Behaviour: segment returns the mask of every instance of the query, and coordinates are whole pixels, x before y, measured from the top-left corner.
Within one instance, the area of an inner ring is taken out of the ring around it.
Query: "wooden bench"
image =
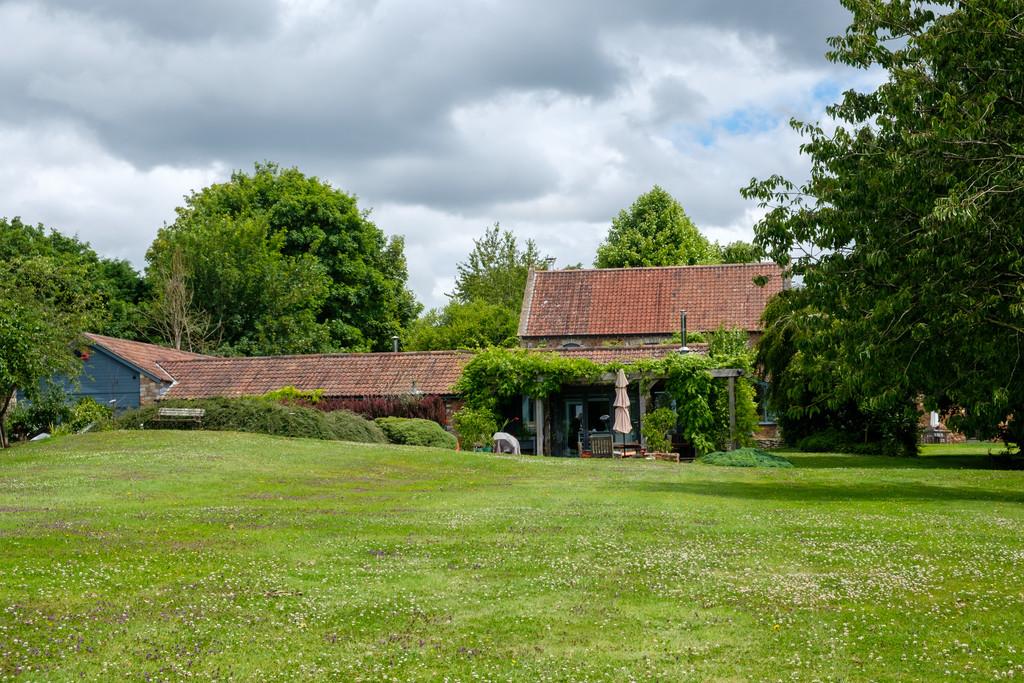
[[[168,408],[158,408],[157,416],[153,421],[160,422],[193,422],[199,425],[205,415],[205,409],[197,408]]]

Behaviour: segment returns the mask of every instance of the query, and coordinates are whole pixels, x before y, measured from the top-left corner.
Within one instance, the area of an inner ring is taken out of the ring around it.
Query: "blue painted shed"
[[[118,411],[140,407],[141,400],[140,377],[147,373],[130,362],[115,355],[99,344],[93,344],[87,351],[82,353],[82,371],[76,383],[65,377],[55,378],[54,384],[58,385],[74,400],[85,397],[91,398],[99,403],[113,407]],[[156,377],[149,376],[150,381],[160,381]]]
[[[174,384],[176,379],[161,366],[161,361],[186,360],[207,357],[200,354],[186,352],[151,344],[98,335],[89,333],[85,335],[89,342],[88,347],[79,354],[83,362],[81,373],[73,382],[72,378],[59,376],[52,378],[48,383],[62,388],[73,401],[87,396],[102,404],[110,406],[119,412],[140,407],[156,400]]]

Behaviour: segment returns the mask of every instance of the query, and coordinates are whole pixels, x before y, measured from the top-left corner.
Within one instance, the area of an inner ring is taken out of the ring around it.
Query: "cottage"
[[[760,332],[760,317],[769,298],[786,287],[780,267],[771,264],[703,266],[593,270],[534,271],[528,277],[519,332],[521,347],[536,351],[551,351],[568,358],[584,358],[600,364],[629,363],[642,359],[661,359],[680,352],[680,342],[666,343],[682,335],[680,313],[686,311],[690,332],[708,332],[723,328],[747,330],[753,340]],[[260,357],[218,358],[90,333],[88,350],[83,353],[83,370],[77,382],[57,380],[72,397],[88,396],[122,410],[164,399],[190,399],[260,395],[289,385],[301,390],[321,390],[326,398],[361,400],[375,398],[434,397],[443,401],[446,417],[461,405],[454,387],[474,353],[461,351],[325,354]],[[572,456],[590,448],[592,435],[608,434],[613,414],[614,384],[610,376],[594,384],[569,384],[540,400],[525,395],[507,399],[501,409],[527,452]],[[641,443],[641,420],[648,408],[665,399],[658,377],[631,382],[627,389],[632,432],[618,436],[623,443]],[[705,353],[705,345],[690,343],[687,352]]]
[[[616,269],[533,271],[528,277],[519,327],[520,345],[529,349],[553,351],[564,356],[586,358],[602,364],[661,358],[681,350],[681,337],[688,332],[710,333],[721,328],[745,330],[753,341],[762,333],[760,318],[769,299],[787,286],[782,269],[773,263]],[[518,417],[522,422],[526,440],[539,452],[572,457],[590,448],[591,436],[609,434],[614,388],[610,377],[600,384],[568,385],[543,400],[523,399]],[[665,398],[657,378],[647,378],[648,391],[641,391],[639,382],[631,382],[629,391],[632,432],[618,437],[625,443],[642,443],[640,428],[646,410]],[[766,438],[770,438],[775,430],[767,411],[762,412]],[[705,345],[690,343],[687,352],[706,353]]]

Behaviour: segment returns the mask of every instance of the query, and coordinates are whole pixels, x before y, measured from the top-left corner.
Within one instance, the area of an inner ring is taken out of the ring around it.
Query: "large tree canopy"
[[[6,262],[35,256],[55,259],[60,262],[82,266],[83,284],[93,289],[105,312],[101,319],[93,321],[94,332],[132,339],[140,339],[144,328],[140,307],[149,295],[146,283],[127,261],[99,257],[89,244],[40,225],[33,226],[25,223],[18,216],[11,219],[0,218],[0,261]]]
[[[294,168],[284,170],[273,164],[257,164],[252,175],[236,171],[229,182],[216,184],[188,196],[174,223],[162,229],[148,254],[148,275],[155,280],[172,271],[169,263],[176,253],[183,259],[194,301],[218,328],[223,348],[244,353],[279,353],[334,350],[384,350],[390,348],[390,339],[416,317],[419,307],[406,285],[407,271],[402,238],[387,238],[357,206],[356,198]]]
[[[801,288],[785,290],[770,300],[762,317],[764,331],[757,346],[756,364],[763,378],[769,381],[769,400],[787,445],[798,446],[805,437],[830,435],[834,444],[854,452],[880,452],[893,455],[914,455],[918,453],[917,415],[915,402],[908,397],[898,397],[887,403],[866,395],[845,379],[844,365],[837,357],[836,349],[813,344],[821,332],[824,315],[810,304],[810,291]]]
[[[542,267],[544,261],[532,239],[520,246],[513,233],[496,224],[486,230],[481,238],[474,240],[474,247],[465,261],[457,265],[457,276],[451,302],[442,309],[429,311],[411,327],[406,338],[406,346],[412,350],[423,350],[507,346],[515,343],[520,311],[529,270]]]
[[[602,268],[691,265],[722,262],[719,248],[703,236],[687,215],[681,205],[668,192],[656,185],[650,192],[642,195],[627,209],[622,210],[614,220],[607,236],[598,249],[594,266]]]
[[[215,329],[212,351],[249,355],[318,352],[330,349],[329,329],[316,319],[331,284],[314,256],[306,254],[294,257],[283,255],[284,233],[272,231],[264,217],[234,218],[220,215],[182,221],[161,231],[147,256],[151,264],[147,272],[157,292],[166,291],[168,283],[164,279],[174,273],[173,260],[180,257],[186,272],[185,280],[193,293],[192,300],[201,313],[207,315]]]
[[[802,148],[812,161],[810,180],[800,187],[778,176],[752,183],[743,192],[771,210],[757,227],[757,241],[803,278],[808,305],[817,312],[807,346],[833,349],[842,382],[881,405],[922,394],[928,406],[962,408],[961,427],[989,436],[1000,432],[1018,444],[1024,430],[1024,368],[1019,367],[1024,344],[1024,92],[1024,16],[1018,3],[991,0],[963,3],[950,0],[922,1],[842,0],[854,17],[844,36],[832,39],[830,59],[857,67],[885,69],[888,79],[872,93],[849,92],[829,110],[839,127],[795,124],[809,138]]]
[[[56,373],[63,372],[76,377],[79,362],[73,353],[74,344],[85,330],[96,325],[102,316],[102,298],[89,280],[90,270],[86,265],[69,258],[32,255],[0,261],[0,446],[7,447],[8,441],[3,422],[15,390],[20,389],[30,397],[36,397],[42,381]]]

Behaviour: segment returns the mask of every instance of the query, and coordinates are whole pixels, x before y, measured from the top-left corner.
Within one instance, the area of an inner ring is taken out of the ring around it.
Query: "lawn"
[[[993,680],[1024,675],[1024,471],[995,469],[986,456],[932,448],[919,460],[791,454],[795,469],[750,470],[666,463],[512,457],[203,432],[134,432],[65,437],[0,454],[0,679],[39,680],[555,680]]]

